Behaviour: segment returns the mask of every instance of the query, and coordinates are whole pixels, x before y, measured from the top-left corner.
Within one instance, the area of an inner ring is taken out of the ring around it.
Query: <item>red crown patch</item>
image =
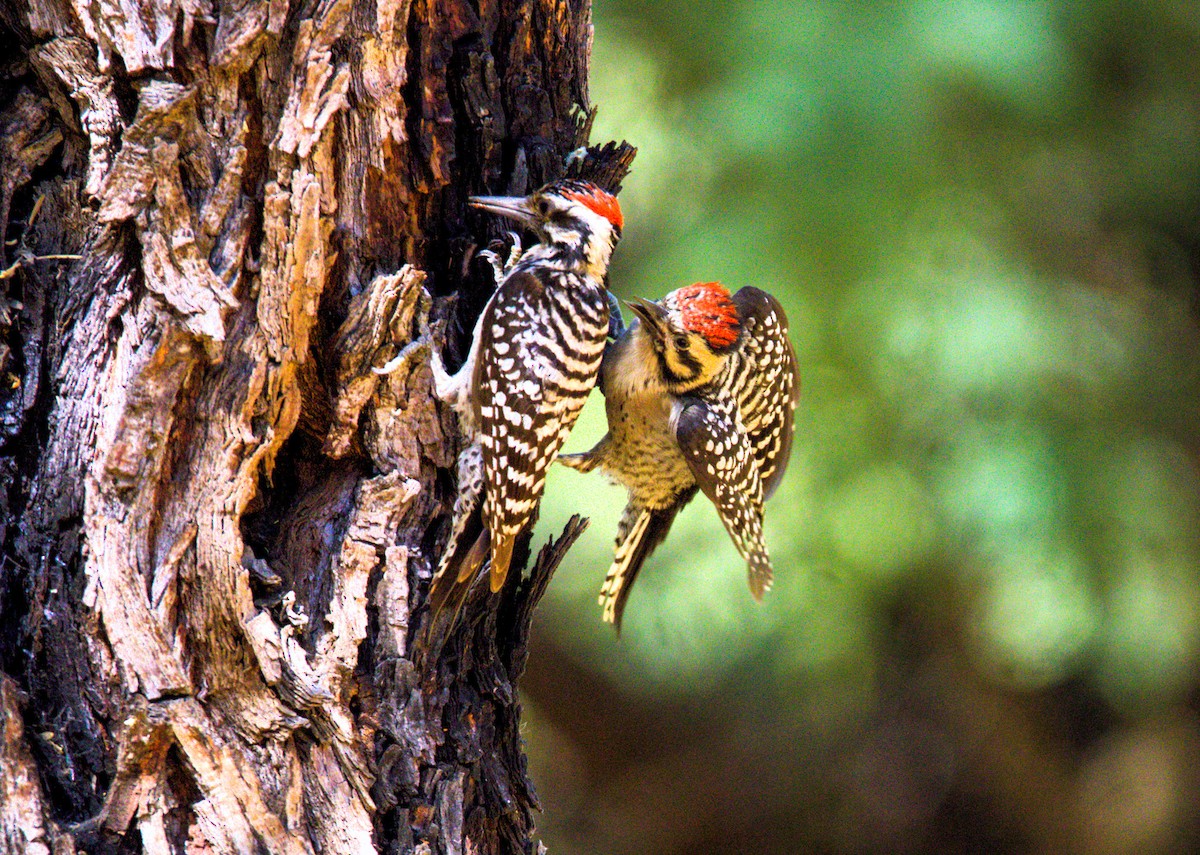
[[[714,350],[722,350],[733,346],[738,340],[741,328],[740,318],[728,290],[718,282],[695,284],[678,289],[676,293],[676,299],[685,329],[701,334]]]
[[[616,197],[592,184],[584,182],[572,182],[573,186],[565,191],[562,195],[585,206],[597,214],[606,218],[619,230],[623,228],[623,216]]]

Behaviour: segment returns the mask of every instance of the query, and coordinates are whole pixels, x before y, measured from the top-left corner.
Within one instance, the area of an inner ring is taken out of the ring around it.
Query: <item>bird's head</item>
[[[510,218],[535,231],[542,242],[564,257],[567,262],[583,266],[585,272],[597,279],[603,279],[611,253],[621,235],[623,219],[619,203],[614,195],[587,181],[564,179],[550,183],[527,197],[482,196],[470,198],[469,203],[474,207]]]
[[[699,387],[712,380],[722,368],[728,356],[737,348],[742,336],[742,326],[737,309],[727,289],[718,282],[694,284],[674,291],[658,302],[638,300],[626,304],[637,314],[640,321],[640,334],[645,336],[658,360],[661,373],[668,387],[677,392]]]

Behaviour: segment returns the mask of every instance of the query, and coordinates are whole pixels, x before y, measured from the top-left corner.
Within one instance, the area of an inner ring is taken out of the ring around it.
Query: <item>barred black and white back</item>
[[[596,382],[610,322],[606,288],[573,273],[553,274],[532,264],[526,269],[515,269],[505,282],[505,299],[496,302],[483,328],[478,375],[475,382],[479,404],[479,438],[483,453],[485,492],[482,518],[493,540],[493,574],[507,568],[515,538],[524,530],[544,490],[546,472],[560,450]]]
[[[444,370],[435,348],[432,363],[436,394],[458,410],[461,424],[473,441],[459,461],[460,488],[450,540],[432,582],[430,599],[436,612],[456,585],[472,582],[484,560],[491,559],[490,585],[493,593],[503,587],[516,540],[532,521],[543,491],[546,471],[565,440],[597,378],[610,325],[610,304],[604,280],[610,255],[620,235],[623,220],[615,197],[587,182],[566,180],[552,183],[528,197],[474,197],[472,206],[515,219],[537,232],[540,242],[513,256],[508,266],[497,268],[498,285],[476,323],[467,360],[453,377]]]

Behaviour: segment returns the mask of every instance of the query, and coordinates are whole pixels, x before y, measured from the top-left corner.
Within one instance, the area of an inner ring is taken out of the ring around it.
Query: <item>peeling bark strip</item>
[[[590,12],[587,0],[314,0],[33,0],[0,8],[0,176],[0,616],[14,630],[0,636],[0,850],[43,853],[142,851],[186,853],[534,852],[534,795],[521,750],[517,693],[534,605],[584,523],[577,519],[540,554],[525,584],[473,599],[440,658],[424,645],[425,593],[450,510],[458,427],[430,396],[428,313],[468,331],[492,287],[491,268],[472,259],[489,221],[467,217],[466,196],[482,192],[523,193],[562,173],[565,155],[584,141]]]

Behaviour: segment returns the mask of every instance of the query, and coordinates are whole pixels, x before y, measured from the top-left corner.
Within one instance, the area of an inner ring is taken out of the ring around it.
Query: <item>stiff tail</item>
[[[761,602],[766,592],[770,590],[773,584],[773,571],[771,561],[764,544],[761,549],[754,552],[748,557],[747,565],[748,573],[748,581],[751,593],[757,602]]]
[[[621,521],[614,558],[600,592],[599,602],[603,609],[602,620],[614,624],[619,633],[625,603],[641,566],[632,563],[651,519],[652,512],[647,509],[628,506]]]
[[[501,533],[491,539],[491,556],[490,589],[493,594],[499,592],[503,587],[511,562],[515,540],[515,536]]]
[[[613,563],[609,570],[599,596],[599,602],[603,610],[603,620],[612,624],[620,632],[624,611],[631,589],[645,561],[666,537],[677,514],[696,494],[697,488],[693,487],[681,495],[674,505],[664,509],[653,510],[632,505],[627,506],[619,524]]]
[[[483,523],[481,513],[483,484],[481,451],[479,445],[473,445],[462,451],[458,463],[460,493],[455,503],[451,532],[443,555],[430,586],[430,604],[435,619],[445,605],[452,599],[463,597],[488,555],[490,547],[490,533]],[[455,595],[455,590],[461,587],[462,591]]]
[[[480,524],[471,527],[473,539],[460,541],[455,547],[470,542],[470,547],[464,551],[460,549],[449,551],[444,555],[441,563],[431,582],[429,600],[434,620],[449,603],[455,602],[455,611],[459,608],[488,555],[490,544],[490,532]]]

